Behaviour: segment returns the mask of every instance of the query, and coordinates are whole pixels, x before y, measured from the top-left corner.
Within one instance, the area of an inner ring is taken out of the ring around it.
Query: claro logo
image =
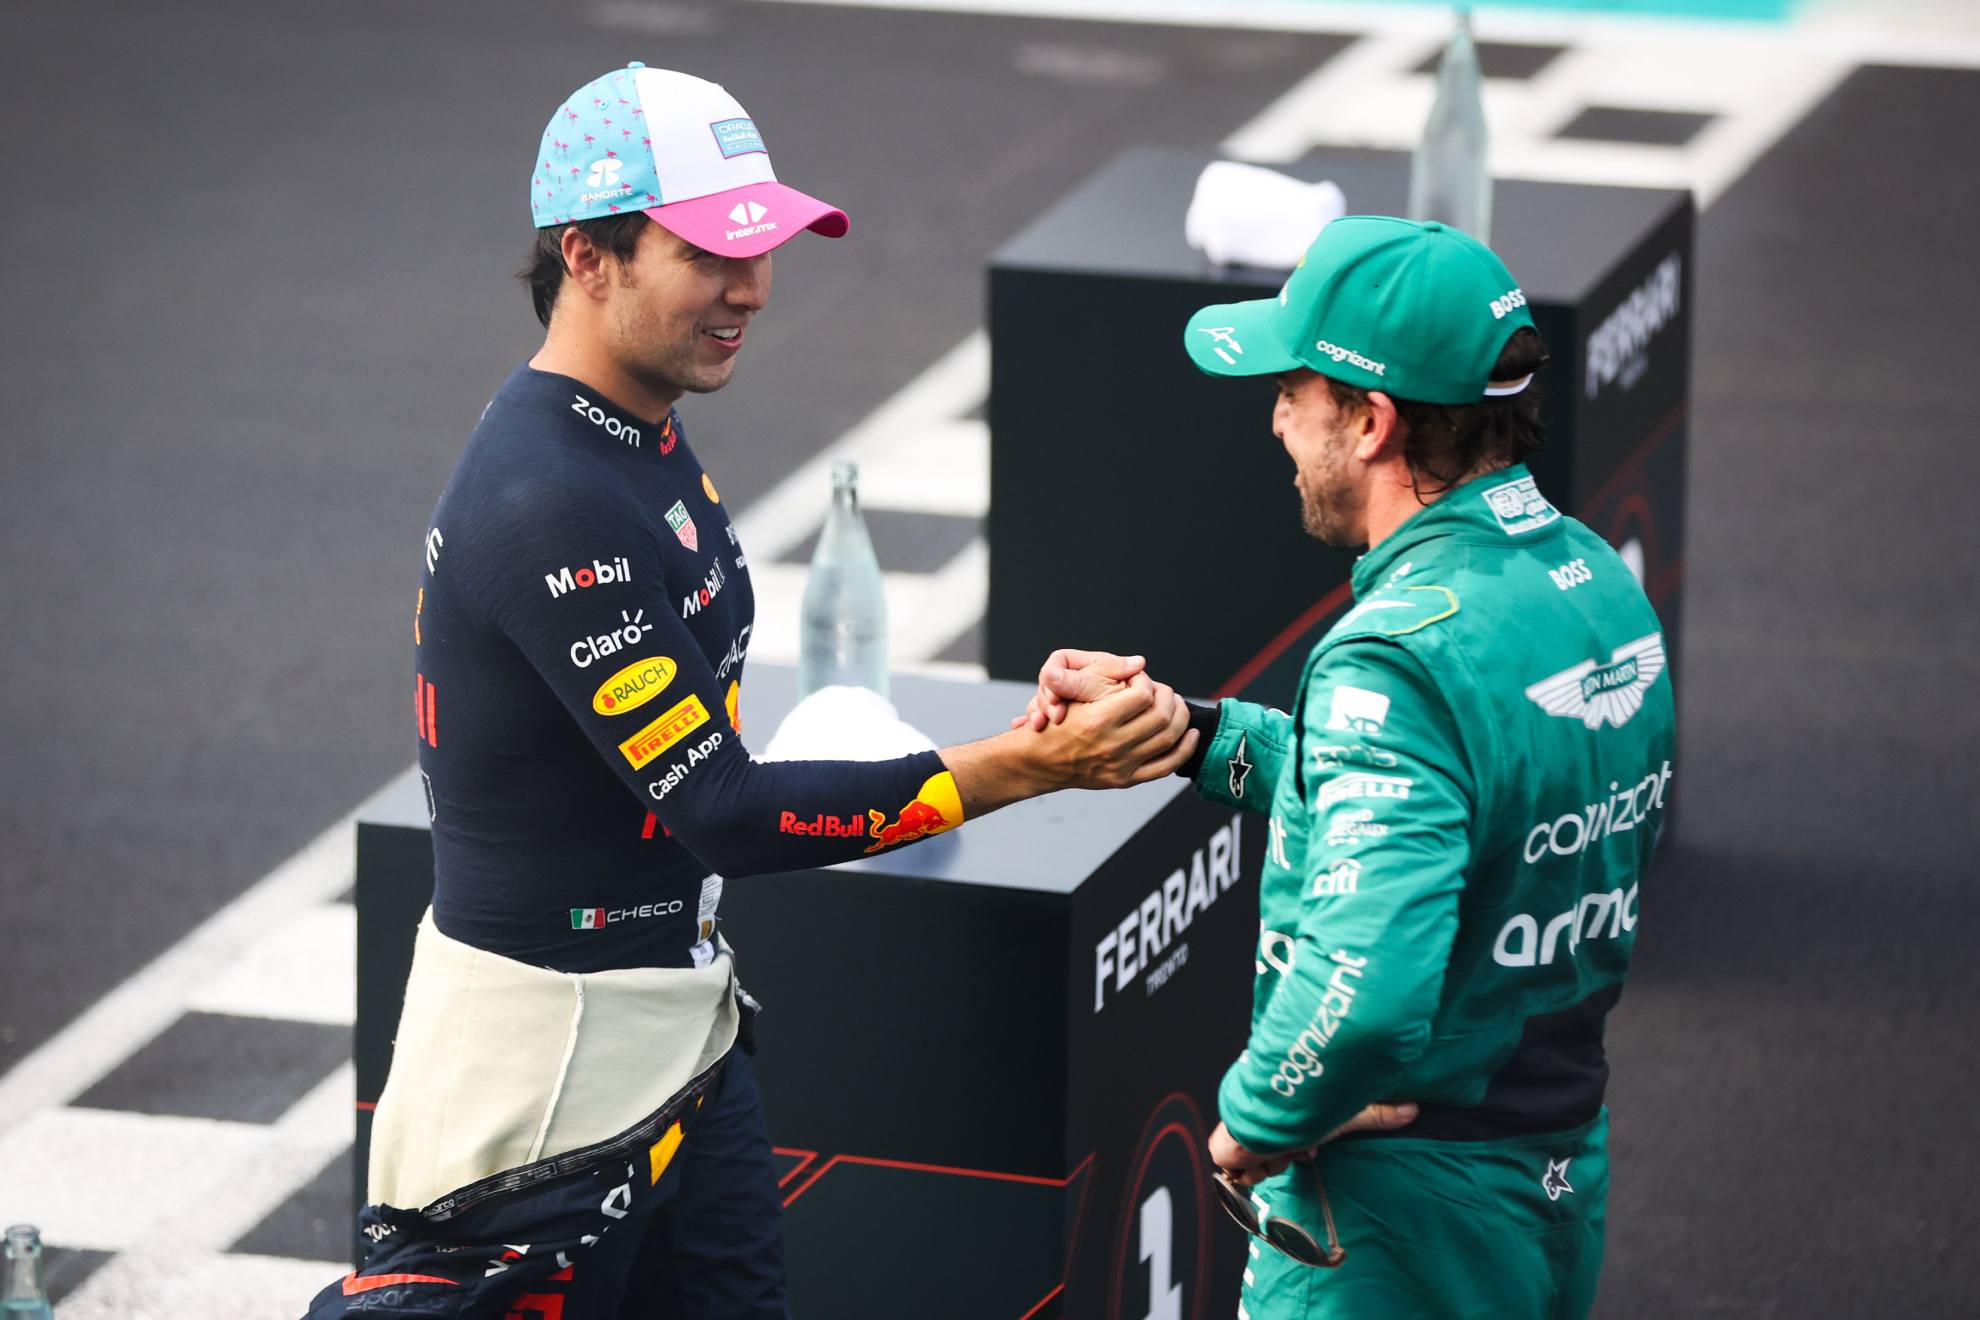
[[[656,656],[628,665],[604,681],[594,695],[592,704],[595,711],[602,715],[617,715],[638,708],[666,689],[677,673],[677,665],[670,657]]]

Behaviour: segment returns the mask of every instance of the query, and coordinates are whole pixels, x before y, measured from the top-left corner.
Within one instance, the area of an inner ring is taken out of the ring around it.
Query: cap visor
[[[648,209],[645,214],[674,234],[708,251],[731,257],[750,257],[770,251],[807,229],[831,238],[841,237],[850,229],[847,215],[841,210],[778,182],[762,182]]]
[[[1301,365],[1279,341],[1271,323],[1277,306],[1274,299],[1258,300],[1204,307],[1192,316],[1184,333],[1185,347],[1192,361],[1202,371],[1215,375],[1241,377],[1275,374],[1292,370]]]

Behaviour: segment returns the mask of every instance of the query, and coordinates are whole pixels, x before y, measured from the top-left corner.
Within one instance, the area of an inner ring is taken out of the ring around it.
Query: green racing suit
[[[1423,1113],[1408,1129],[1329,1143],[1316,1159],[1350,1258],[1335,1272],[1301,1266],[1254,1244],[1243,1309],[1251,1316],[1585,1314],[1599,1267],[1606,1182],[1603,1023],[1630,964],[1641,890],[1669,800],[1675,720],[1660,623],[1628,566],[1604,541],[1545,501],[1522,466],[1470,480],[1415,514],[1354,565],[1355,604],[1312,650],[1290,713],[1230,699],[1222,702],[1195,783],[1206,798],[1270,815],[1250,1039],[1220,1084],[1219,1113],[1236,1141],[1260,1153],[1310,1148],[1373,1100],[1416,1100]],[[1258,1203],[1323,1235],[1307,1171],[1297,1167],[1257,1188]]]

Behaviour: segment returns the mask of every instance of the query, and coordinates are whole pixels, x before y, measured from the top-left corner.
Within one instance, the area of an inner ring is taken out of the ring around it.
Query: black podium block
[[[1186,1316],[1234,1306],[1246,1241],[1215,1207],[1205,1150],[1219,1077],[1244,1042],[1253,973],[1263,822],[1213,807],[1172,778],[1119,793],[1071,792],[1024,803],[896,853],[833,867],[728,881],[720,915],[744,984],[761,1002],[756,1063],[784,1193],[793,1311],[802,1316],[921,1317],[997,1320],[1149,1315],[1179,1286]],[[431,895],[431,842],[417,776],[409,776],[359,822],[358,1146],[355,1155],[362,1185],[369,1111],[383,1085],[416,923]],[[996,733],[1023,706],[1028,687],[895,677],[893,696],[904,717],[944,745]],[[795,697],[792,670],[752,665],[741,705],[748,740],[766,739]]]
[[[1148,654],[1153,672],[1185,691],[1286,701],[1306,651],[1348,602],[1350,555],[1321,546],[1303,534],[1290,461],[1270,431],[1272,385],[1205,377],[1188,362],[1181,343],[1187,317],[1204,304],[1274,295],[1287,272],[1214,267],[1183,242],[1183,219],[1204,154],[1139,148],[1123,154],[997,253],[989,273],[992,459],[986,659],[992,677],[1026,679],[1054,646],[1081,645]],[[1522,286],[1552,360],[1543,378],[1547,444],[1531,465],[1543,493],[1625,551],[1661,615],[1674,659],[1681,603],[1694,204],[1686,192],[1498,181],[1492,242]],[[1392,152],[1328,152],[1286,169],[1297,177],[1337,181],[1354,213],[1401,214],[1407,191],[1407,157]]]

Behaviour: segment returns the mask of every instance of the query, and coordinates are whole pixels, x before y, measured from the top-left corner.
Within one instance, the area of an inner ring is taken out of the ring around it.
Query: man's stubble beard
[[[690,326],[688,343],[668,346],[668,335],[648,324],[645,318],[631,313],[636,305],[623,304],[615,319],[614,334],[621,369],[653,392],[707,394],[727,386],[734,372],[734,359],[706,366],[696,361],[696,331]],[[617,281],[620,288],[635,289],[639,287],[631,271],[621,266]]]
[[[1329,460],[1316,473],[1302,473],[1298,487],[1301,496],[1303,528],[1308,535],[1333,548],[1351,551],[1361,549],[1366,543],[1355,528],[1361,512],[1361,502],[1354,487],[1337,464]],[[1328,460],[1344,452],[1346,437],[1338,437],[1328,453]]]

